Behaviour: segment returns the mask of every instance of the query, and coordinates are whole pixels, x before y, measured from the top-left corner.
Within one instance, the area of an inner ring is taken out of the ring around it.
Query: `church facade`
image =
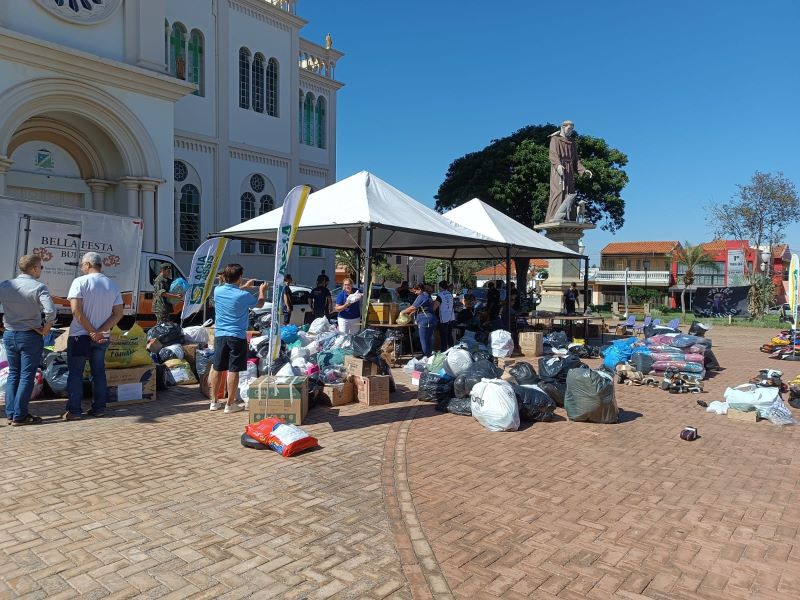
[[[291,188],[302,183],[319,189],[336,181],[336,94],[342,85],[333,75],[340,56],[328,39],[318,45],[302,38],[299,32],[307,22],[296,14],[296,0],[0,0],[0,194],[65,206],[94,209],[142,217],[145,224],[143,250],[171,254],[185,271],[206,235],[277,207]],[[272,273],[275,249],[271,243],[230,242],[225,261],[242,263],[249,274],[266,277]],[[296,283],[313,283],[320,270],[334,271],[333,250],[298,246],[289,264]]]

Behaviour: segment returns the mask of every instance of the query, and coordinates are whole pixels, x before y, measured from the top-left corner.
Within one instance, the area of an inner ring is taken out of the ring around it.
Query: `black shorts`
[[[214,341],[214,352],[212,364],[213,368],[217,371],[221,371],[238,372],[245,371],[247,367],[247,340],[230,336],[215,336]]]

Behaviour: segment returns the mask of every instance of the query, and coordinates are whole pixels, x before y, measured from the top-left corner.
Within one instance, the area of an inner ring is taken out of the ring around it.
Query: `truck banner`
[[[181,322],[202,308],[213,287],[213,281],[217,271],[228,240],[229,239],[221,237],[209,239],[202,243],[194,253],[189,274],[188,288],[184,298],[184,303],[181,315]]]
[[[268,374],[270,374],[272,363],[277,357],[280,347],[279,333],[282,322],[282,298],[284,287],[284,277],[287,273],[288,262],[294,240],[311,188],[305,184],[294,188],[288,193],[284,201],[281,220],[276,239],[276,245],[272,305],[272,315],[270,329],[270,338],[268,365]]]

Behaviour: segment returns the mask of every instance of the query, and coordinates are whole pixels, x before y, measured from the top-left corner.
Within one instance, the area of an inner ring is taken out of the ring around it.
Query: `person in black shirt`
[[[329,318],[332,311],[332,303],[331,294],[328,288],[328,278],[322,273],[317,279],[317,283],[316,287],[312,289],[309,296],[311,312],[306,315],[305,321],[309,322],[322,317]]]
[[[487,294],[487,304],[486,308],[488,313],[489,319],[493,320],[498,318],[500,311],[500,291],[495,286],[495,282],[490,282],[486,285],[488,289]]]
[[[480,321],[475,310],[475,297],[471,294],[466,294],[463,299],[464,304],[464,308],[456,314],[457,327],[469,331],[480,331]]]
[[[579,302],[579,295],[576,284],[573,281],[568,289],[564,292],[563,299],[564,310],[567,315],[576,315],[576,307]]]

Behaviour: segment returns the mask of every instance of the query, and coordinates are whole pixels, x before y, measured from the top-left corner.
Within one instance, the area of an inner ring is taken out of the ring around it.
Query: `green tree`
[[[344,250],[340,249],[335,252],[336,264],[344,268],[348,275],[357,279],[363,279],[364,271],[364,257],[363,252],[352,250]],[[373,279],[377,268],[388,263],[388,256],[384,253],[373,253]],[[361,270],[359,271],[359,264]]]
[[[396,265],[387,262],[374,265],[374,280],[379,283],[383,283],[387,281],[391,282],[395,282],[398,284],[403,281],[404,276]]]
[[[766,247],[771,248],[784,240],[786,228],[793,223],[800,221],[800,202],[795,185],[780,172],[776,174],[757,172],[752,176],[750,183],[745,185],[737,185],[738,191],[730,201],[720,204],[707,207],[707,221],[719,238],[732,236],[736,239],[747,240],[757,248]]]
[[[717,271],[719,267],[713,257],[706,252],[702,245],[693,246],[686,241],[683,247],[679,247],[674,250],[674,256],[678,264],[685,266],[685,273],[683,277],[684,288],[681,293],[681,301],[682,315],[685,317],[686,312],[685,307],[685,296],[688,286],[693,284],[695,276],[695,269],[701,266],[708,266]],[[673,255],[667,255],[668,258],[672,259]]]
[[[449,283],[453,283],[457,287],[474,287],[476,279],[474,274],[492,263],[492,261],[464,260],[451,261],[439,260],[431,260],[426,263],[424,275],[424,282],[436,285],[441,279],[447,279]],[[442,276],[437,275],[441,268]]]
[[[542,222],[546,213],[549,196],[549,135],[559,128],[555,124],[527,126],[506,137],[494,140],[482,150],[466,154],[452,162],[436,196],[436,209],[443,212],[477,197],[528,227]],[[603,139],[575,134],[583,165],[594,173],[593,179],[577,178],[577,199],[586,201],[586,221],[600,224],[602,229],[616,232],[624,223],[624,201],[620,195],[629,178],[622,169],[627,163],[627,156],[620,151],[610,147]],[[529,260],[515,259],[518,289],[525,290]]]

